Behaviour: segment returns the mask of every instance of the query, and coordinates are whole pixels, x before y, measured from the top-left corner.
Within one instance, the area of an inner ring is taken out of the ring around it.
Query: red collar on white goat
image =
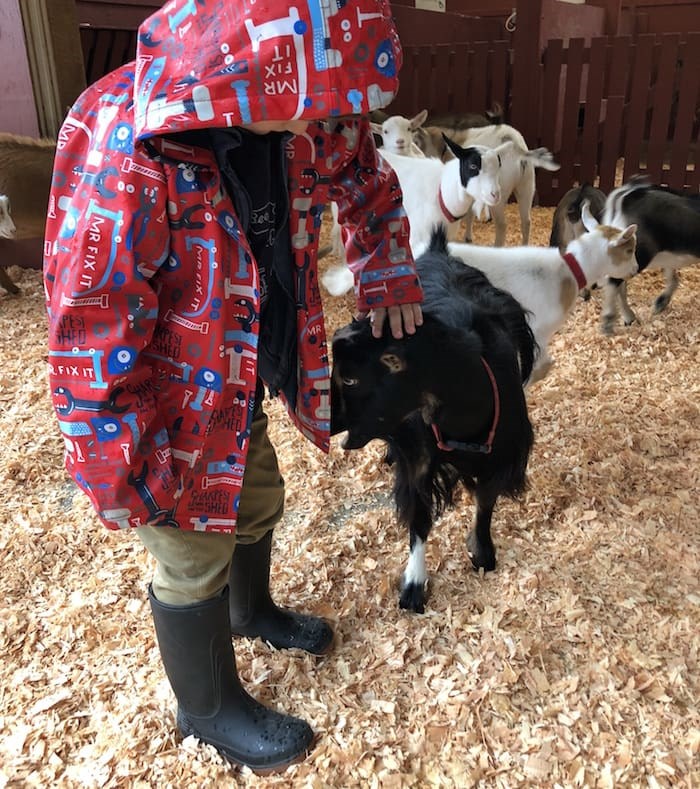
[[[450,223],[458,221],[463,218],[466,214],[462,216],[458,217],[454,216],[449,210],[446,205],[444,201],[441,189],[439,187],[438,192],[438,200],[440,208],[444,216]]]
[[[587,279],[580,265],[573,254],[567,252],[561,256],[564,260],[577,282],[579,289],[584,289],[587,285]]]

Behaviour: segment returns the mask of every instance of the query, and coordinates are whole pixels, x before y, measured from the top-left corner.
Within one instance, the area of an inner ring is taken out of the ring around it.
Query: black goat
[[[372,338],[369,320],[359,320],[337,331],[333,339],[332,433],[349,431],[343,448],[356,449],[376,438],[386,441],[394,472],[394,497],[399,518],[410,530],[410,557],[404,573],[399,605],[423,613],[426,594],[425,544],[435,517],[451,504],[459,480],[476,496],[475,522],[466,542],[474,568],[495,569],[495,551],[490,531],[493,510],[499,496],[517,497],[525,488],[527,463],[534,437],[522,388],[532,369],[536,345],[521,305],[509,294],[492,286],[481,272],[448,255],[444,230],[433,233],[429,249],[415,261],[425,293],[424,324],[415,334],[396,341],[386,329],[382,338]]]
[[[700,259],[700,194],[687,195],[665,187],[649,184],[645,177],[637,176],[611,193],[607,198],[604,216],[604,223],[621,228],[633,223],[638,224],[636,254],[639,272],[646,268],[664,270],[665,289],[655,300],[653,310],[656,314],[667,308],[679,282],[677,269],[698,263]],[[637,319],[629,304],[626,293],[627,288],[625,280],[609,279],[605,287],[602,330],[606,333],[612,333],[617,314],[617,302],[619,298],[625,325],[629,325]]]

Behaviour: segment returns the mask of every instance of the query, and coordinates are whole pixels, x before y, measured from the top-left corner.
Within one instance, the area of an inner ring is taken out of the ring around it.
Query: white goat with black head
[[[410,246],[415,256],[427,247],[435,227],[445,226],[449,238],[456,238],[460,221],[471,214],[475,203],[493,207],[503,201],[502,174],[505,163],[525,162],[530,166],[552,167],[551,154],[545,149],[528,150],[517,148],[511,140],[497,147],[475,146],[463,148],[446,138],[446,143],[453,151],[455,158],[446,163],[430,158],[420,159],[393,154],[380,150],[383,158],[397,173],[403,196],[403,205],[410,223]],[[352,287],[353,280],[345,265],[328,270],[322,281],[331,294],[340,295]]]

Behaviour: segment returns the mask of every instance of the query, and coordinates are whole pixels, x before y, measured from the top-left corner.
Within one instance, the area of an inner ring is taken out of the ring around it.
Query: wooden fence
[[[540,60],[530,64],[515,61],[514,49],[506,41],[475,42],[453,45],[407,47],[400,92],[388,111],[410,116],[427,107],[434,113],[486,110],[498,102],[504,108],[506,120],[518,129],[533,129],[527,138],[530,147],[547,146],[562,165],[558,173],[538,172],[538,198],[541,205],[554,205],[574,183],[590,182],[607,192],[632,174],[648,174],[653,182],[697,193],[700,188],[700,166],[695,168],[700,128],[700,33],[610,37],[548,41]],[[524,107],[527,116],[519,116],[513,97],[513,69],[528,69],[534,83],[539,86],[532,103]]]
[[[401,90],[388,111],[410,116],[427,107],[432,113],[484,111],[500,103],[506,121],[523,131],[530,147],[548,146],[562,166],[558,173],[537,172],[538,200],[541,205],[554,205],[572,185],[589,181],[608,192],[623,177],[646,172],[654,182],[693,192],[700,190],[700,167],[695,168],[700,120],[700,33],[656,34],[545,41],[545,47],[517,46],[498,20],[463,17],[451,34],[463,36],[462,42],[433,45],[404,45],[404,63],[401,73]],[[82,15],[81,33],[88,83],[134,56],[137,19],[160,4],[160,0],[75,0]],[[394,5],[398,25],[404,31],[417,30],[417,14],[444,26],[447,16]],[[120,23],[125,10],[135,18]],[[412,37],[402,33],[405,42]]]

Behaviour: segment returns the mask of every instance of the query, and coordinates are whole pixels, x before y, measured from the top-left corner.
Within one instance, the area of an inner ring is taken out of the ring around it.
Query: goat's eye
[[[355,378],[350,378],[344,377],[341,379],[344,386],[353,387],[358,385],[359,383],[359,379]]]
[[[476,164],[472,163],[469,165],[469,169],[472,171],[476,171],[478,168]]]

